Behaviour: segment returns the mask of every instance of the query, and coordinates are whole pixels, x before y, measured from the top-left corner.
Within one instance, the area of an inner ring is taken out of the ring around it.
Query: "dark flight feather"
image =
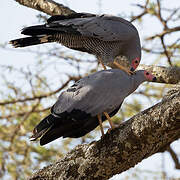
[[[66,137],[77,138],[81,137],[85,135],[94,129],[99,125],[99,122],[97,116],[93,117],[89,114],[80,110],[75,110],[75,109],[71,112],[64,112],[56,117],[51,114],[45,118],[34,128],[33,133],[31,140],[33,141],[41,137],[40,141],[40,145],[44,145],[56,139],[61,137],[66,138]],[[113,116],[117,113],[121,105],[120,106],[108,115]],[[102,121],[106,120],[106,116],[102,116]]]

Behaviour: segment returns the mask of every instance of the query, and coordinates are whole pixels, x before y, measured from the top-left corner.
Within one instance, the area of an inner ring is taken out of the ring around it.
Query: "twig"
[[[175,164],[176,169],[180,169],[180,163],[177,155],[169,145],[167,148],[167,150],[170,154]]]

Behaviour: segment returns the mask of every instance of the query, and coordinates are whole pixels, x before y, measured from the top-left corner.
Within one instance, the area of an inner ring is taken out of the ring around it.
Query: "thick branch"
[[[157,77],[157,82],[160,83],[172,84],[176,84],[180,82],[180,67],[168,67],[162,66],[146,65],[142,64],[140,65],[139,65],[137,69],[144,69],[149,71]]]
[[[170,67],[161,66],[149,65],[142,64],[138,66],[137,70],[141,70],[141,69],[150,71],[151,72],[156,76],[158,84],[159,83],[172,84],[176,84],[180,82],[180,67],[174,67],[176,66]],[[117,57],[116,60],[119,64],[126,66],[130,68],[130,66],[125,58]],[[113,68],[117,68],[111,63],[109,63],[108,66],[112,67]]]
[[[104,138],[96,142],[89,144],[80,145],[70,152],[62,159],[53,164],[48,166],[37,172],[30,178],[31,180],[50,179],[72,179],[70,180],[77,179],[107,179],[128,169],[135,166],[139,162],[148,157],[166,148],[171,143],[176,140],[180,137],[180,89],[173,89],[163,98],[162,102],[161,102],[146,110],[138,114],[127,121],[123,123],[117,128],[113,130],[110,134],[106,134]]]
[[[68,15],[73,13],[76,11],[74,11],[69,8],[64,6],[64,5],[57,3],[52,0],[14,0],[17,2],[21,4],[22,5],[32,8],[45,13],[52,16],[53,15]]]

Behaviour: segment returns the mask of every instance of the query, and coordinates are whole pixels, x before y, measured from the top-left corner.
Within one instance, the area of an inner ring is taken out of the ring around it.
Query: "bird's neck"
[[[124,54],[127,58],[127,59],[131,61],[136,58],[140,58],[141,60],[141,49],[140,40],[141,39],[137,38],[136,39],[132,41],[126,45],[126,51],[123,51],[126,53]]]
[[[132,77],[133,85],[132,92],[134,92],[139,86],[141,84],[146,81],[145,77],[143,76],[141,75],[143,74],[136,73],[138,74],[134,74]]]

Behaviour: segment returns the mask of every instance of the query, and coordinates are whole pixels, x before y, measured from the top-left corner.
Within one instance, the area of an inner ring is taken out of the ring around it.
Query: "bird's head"
[[[134,71],[136,72],[132,75],[131,76],[134,80],[135,84],[134,82],[134,85],[136,88],[142,83],[146,81],[152,82],[156,82],[157,78],[152,74],[149,72],[145,70],[137,70],[139,71]]]
[[[134,71],[138,66],[140,62],[140,58],[136,57],[138,58],[133,59],[131,64],[130,71]]]
[[[157,78],[149,72],[145,70],[144,71],[144,76],[148,82],[149,81],[156,82]]]

